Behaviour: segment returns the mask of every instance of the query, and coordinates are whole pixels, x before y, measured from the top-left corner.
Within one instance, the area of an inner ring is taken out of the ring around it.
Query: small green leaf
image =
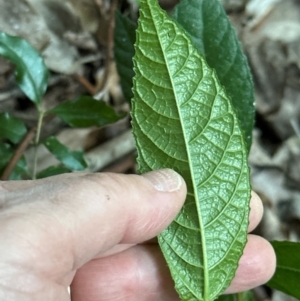
[[[18,119],[11,116],[7,113],[0,113],[0,138],[4,138],[8,139],[15,144],[19,142],[23,137],[26,134],[27,130],[23,122]]]
[[[299,284],[300,274],[300,242],[278,241],[272,241],[271,243],[275,251],[276,256],[277,260],[276,270],[274,275],[267,285],[275,289],[283,292],[293,296],[298,299],[300,299],[300,288]]]
[[[230,22],[219,0],[182,0],[176,7],[173,15],[175,19],[187,32],[198,49],[205,57],[210,67],[215,69],[221,84],[225,87],[227,94],[231,99],[234,107],[237,111],[237,115],[241,125],[246,143],[249,151],[251,145],[252,135],[252,131],[254,123],[254,92],[252,79],[247,60],[243,52],[235,31]]]
[[[22,156],[15,167],[9,178],[9,180],[23,180],[24,178],[24,176],[28,176],[29,174],[29,172],[26,160],[24,156]]]
[[[61,162],[66,166],[72,170],[81,170],[86,169],[87,165],[84,159],[82,151],[73,151],[69,150],[66,146],[59,142],[55,137],[51,136],[44,142],[45,147]]]
[[[117,10],[116,17],[116,22],[114,48],[114,54],[117,65],[117,69],[120,76],[120,81],[124,96],[127,101],[131,100],[133,95],[132,90],[132,79],[134,75],[133,68],[133,62],[132,60],[134,53],[135,34],[136,26],[130,19],[124,16],[119,12]]]
[[[13,155],[15,150],[12,146],[6,143],[1,143],[0,146],[0,173],[1,175],[6,166]],[[9,180],[22,180],[24,175],[29,175],[29,173],[26,161],[24,157],[21,157],[9,178]]]
[[[78,98],[73,101],[66,102],[58,106],[51,110],[51,112],[58,116],[68,124],[73,127],[77,127],[82,128],[94,126],[103,126],[117,121],[125,117],[125,114],[117,115],[114,110],[105,103],[106,102],[96,100],[89,96],[83,96]]]
[[[16,79],[21,89],[27,96],[27,97],[37,105],[39,104],[45,92],[47,87],[48,75],[48,71],[41,57],[38,53],[26,40],[8,35],[0,31],[0,55],[9,60],[13,62],[16,66]]]
[[[138,151],[138,161],[140,172],[145,172],[162,168],[171,168],[180,173],[186,181],[188,191],[186,201],[181,211],[173,223],[159,235],[159,242],[175,283],[175,287],[182,300],[187,301],[203,300],[208,301],[213,300],[228,287],[234,276],[247,239],[250,194],[249,171],[247,164],[247,151],[238,119],[231,103],[217,77],[215,71],[211,69],[182,29],[159,8],[156,0],[140,0],[141,7],[135,47],[134,67],[135,71],[132,108],[132,123]]]
[[[55,166],[51,166],[43,170],[39,173],[37,175],[37,179],[45,178],[48,177],[71,172],[71,169],[68,168],[62,165],[53,165]]]
[[[218,301],[255,301],[254,298],[252,291],[247,291],[243,292],[234,294],[222,295],[216,300]]]
[[[13,150],[9,144],[5,143],[1,143],[0,146],[0,168],[1,172],[3,171],[4,167],[5,167],[12,156],[13,154]]]

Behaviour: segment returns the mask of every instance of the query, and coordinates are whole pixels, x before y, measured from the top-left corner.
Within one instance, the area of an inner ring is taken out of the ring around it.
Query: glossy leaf
[[[71,172],[71,169],[68,168],[62,165],[53,165],[43,170],[37,174],[37,179],[45,178],[48,177]]]
[[[0,32],[0,55],[9,60],[13,62],[16,66],[16,79],[21,89],[31,101],[38,105],[40,102],[45,92],[47,87],[48,75],[48,71],[41,57],[38,53],[26,40],[8,35],[6,33]]]
[[[214,70],[210,68],[181,28],[162,11],[155,0],[140,0],[141,6],[134,60],[134,97],[132,105],[133,130],[138,151],[138,162],[140,171],[144,172],[161,168],[172,168],[181,174],[187,183],[188,193],[185,204],[176,219],[159,237],[159,242],[175,283],[175,287],[181,298],[186,301],[205,300],[213,300],[228,287],[233,278],[246,242],[248,222],[250,191],[249,174],[247,163],[247,153],[239,123],[231,103],[218,79]]]
[[[266,284],[275,289],[283,292],[293,296],[298,299],[300,299],[300,288],[299,284],[300,274],[300,242],[278,241],[271,242],[275,252],[277,260],[276,269],[275,273],[271,280]]]
[[[124,114],[117,115],[113,109],[114,108],[109,107],[105,102],[96,100],[89,96],[82,96],[72,101],[66,102],[59,105],[50,111],[58,116],[68,124],[73,127],[83,128],[87,127],[96,126],[103,126],[117,121],[124,118]]]
[[[26,134],[27,130],[23,122],[16,118],[11,116],[7,113],[0,113],[0,138],[5,138],[10,140],[10,141],[14,143],[18,143],[23,137]]]
[[[15,150],[12,146],[6,143],[1,143],[0,146],[0,173],[1,175],[6,166],[13,155]],[[23,179],[23,176],[28,176],[29,173],[26,161],[24,157],[21,157],[21,158],[18,162],[9,178],[9,180],[19,180]]]
[[[72,170],[81,170],[86,169],[87,165],[84,159],[82,151],[72,151],[69,149],[64,145],[58,141],[56,137],[50,136],[44,143],[45,147],[61,162],[67,167]]]
[[[116,22],[114,48],[114,52],[115,58],[117,65],[117,69],[120,76],[120,81],[124,96],[127,101],[131,100],[133,95],[132,90],[132,79],[134,75],[133,68],[133,62],[132,60],[134,53],[135,34],[136,26],[131,20],[123,15],[117,11],[116,16]]]
[[[173,17],[183,26],[200,52],[204,55],[210,67],[215,69],[221,84],[225,87],[228,96],[231,98],[243,131],[248,150],[250,149],[252,137],[252,131],[254,124],[254,94],[252,78],[246,57],[243,53],[242,47],[238,40],[236,33],[229,20],[219,0],[182,0],[176,7]]]

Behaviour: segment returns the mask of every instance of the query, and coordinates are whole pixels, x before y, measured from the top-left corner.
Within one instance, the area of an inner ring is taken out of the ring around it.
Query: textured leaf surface
[[[117,121],[124,118],[124,114],[120,115],[116,114],[115,111],[104,102],[103,101],[99,101],[89,96],[82,96],[72,101],[66,102],[58,106],[51,110],[51,112],[58,116],[68,124],[73,127],[77,127],[82,128],[94,126],[103,126]]]
[[[4,138],[8,139],[14,143],[18,143],[26,133],[28,131],[27,130],[23,122],[18,119],[11,116],[7,113],[0,113],[0,138]]]
[[[84,159],[82,151],[72,151],[69,149],[64,145],[58,141],[55,137],[51,136],[44,142],[45,147],[60,161],[66,166],[72,170],[81,170],[86,169],[87,165]]]
[[[175,220],[159,237],[159,242],[175,282],[175,286],[182,300],[213,300],[229,285],[233,277],[245,244],[248,221],[250,192],[249,175],[247,164],[247,153],[238,120],[230,102],[218,80],[214,71],[207,64],[180,27],[159,8],[155,0],[142,1],[138,27],[134,61],[134,98],[132,104],[133,130],[138,150],[138,163],[141,172],[167,167],[172,168],[181,174],[187,183],[188,195],[184,206]]]
[[[282,291],[299,299],[300,299],[300,288],[299,284],[300,274],[300,243],[285,241],[275,241],[271,242],[276,254],[277,261],[275,274],[272,278],[267,284],[269,286],[275,289]]]
[[[230,22],[219,0],[182,0],[176,7],[174,14],[174,18],[178,21],[189,34],[192,40],[201,53],[204,55],[210,67],[215,69],[221,84],[225,87],[228,96],[230,96],[243,130],[248,149],[250,149],[252,137],[252,131],[254,123],[254,96],[252,79],[247,60],[243,52],[235,31]]]
[[[124,16],[120,12],[116,12],[116,22],[114,48],[115,59],[117,64],[117,69],[120,76],[120,81],[124,96],[127,101],[131,100],[133,95],[132,90],[132,79],[134,75],[132,57],[133,59],[134,52],[135,34],[136,26],[131,20]]]
[[[47,86],[48,75],[48,71],[41,57],[38,53],[26,40],[8,35],[0,31],[0,55],[8,59],[13,62],[16,66],[16,78],[19,85],[21,89],[27,96],[31,100],[35,103],[39,104],[46,90]]]

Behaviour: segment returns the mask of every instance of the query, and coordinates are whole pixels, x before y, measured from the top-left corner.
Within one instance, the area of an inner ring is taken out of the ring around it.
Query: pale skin
[[[185,182],[176,174],[168,169],[141,176],[113,174],[67,174],[36,181],[0,182],[0,300],[21,301],[121,301],[175,301],[179,300],[164,260],[157,244],[144,242],[152,239],[171,223],[181,208],[186,194]],[[248,235],[248,240],[235,277],[226,293],[248,290],[265,282],[272,276],[275,266],[275,256],[271,245],[264,239],[254,235]],[[249,232],[256,227],[262,216],[262,205],[258,196],[252,193]],[[67,290],[71,284],[71,298]]]

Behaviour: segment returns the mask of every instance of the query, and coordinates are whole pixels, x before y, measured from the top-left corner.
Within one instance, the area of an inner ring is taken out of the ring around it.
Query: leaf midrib
[[[179,107],[174,83],[172,79],[167,59],[163,50],[160,35],[160,31],[157,29],[155,19],[153,14],[151,5],[147,3],[157,35],[159,41],[162,54],[164,58],[169,77],[171,83],[175,101],[176,101],[179,118],[179,121],[181,126],[187,154],[189,164],[190,168],[191,178],[193,186],[194,194],[197,198],[195,196],[195,201],[198,213],[201,213],[198,202],[196,202],[196,198],[198,201],[198,193],[196,187],[197,187],[192,171],[191,156],[188,149],[187,144],[188,146],[185,130],[182,124],[182,118]],[[204,286],[203,289],[204,292],[203,297],[204,300],[208,300],[209,294],[208,289],[209,291],[209,279],[207,271],[208,271],[208,267],[206,255],[206,243],[205,239],[204,230],[201,214],[198,214],[198,219],[202,243],[203,259]],[[163,14],[163,12],[160,13]]]

